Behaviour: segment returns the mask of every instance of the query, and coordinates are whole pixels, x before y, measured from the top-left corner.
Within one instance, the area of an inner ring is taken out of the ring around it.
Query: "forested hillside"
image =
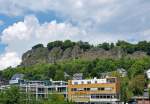
[[[1,75],[6,79],[10,79],[13,74],[18,73],[23,73],[27,79],[42,79],[46,80],[45,79],[49,80],[51,78],[57,80],[65,80],[64,76],[64,72],[70,76],[70,77],[75,73],[79,72],[84,73],[84,77],[86,78],[91,77],[100,77],[101,73],[114,71],[118,68],[123,68],[127,71],[130,78],[135,76],[136,75],[145,73],[143,72],[149,68],[150,68],[150,59],[149,55],[150,47],[150,42],[143,41],[136,44],[132,44],[124,41],[118,41],[116,44],[112,43],[105,43],[99,44],[95,46],[91,45],[87,42],[83,42],[81,41],[77,42],[73,42],[69,40],[65,40],[67,41],[57,41],[51,42],[47,44],[47,47],[44,47],[43,44],[38,44],[32,47],[32,49],[25,53],[22,58],[22,64],[15,68],[10,67],[1,72]]]
[[[121,90],[122,96],[121,96],[124,101],[127,101],[131,96],[136,95],[141,95],[143,92],[144,87],[147,82],[145,75],[145,71],[149,69],[150,67],[150,56],[149,58],[150,52],[150,42],[143,41],[136,44],[132,44],[124,41],[118,41],[116,44],[112,43],[105,43],[99,44],[96,46],[88,44],[90,43],[84,42],[73,42],[69,40],[65,40],[67,41],[56,41],[48,43],[47,47],[45,47],[41,44],[35,45],[37,46],[32,47],[32,49],[25,53],[23,56],[22,64],[15,68],[10,67],[0,72],[0,75],[4,78],[8,80],[15,74],[17,73],[21,73],[25,75],[25,79],[30,80],[51,80],[49,79],[58,80],[67,80],[72,78],[73,74],[78,73],[83,73],[83,77],[86,78],[91,78],[95,77],[100,78],[103,72],[104,73],[108,73],[108,72],[113,76],[117,76],[121,81]],[[124,68],[127,72],[127,76],[123,78],[120,77],[119,72],[118,74],[116,70],[119,68]]]

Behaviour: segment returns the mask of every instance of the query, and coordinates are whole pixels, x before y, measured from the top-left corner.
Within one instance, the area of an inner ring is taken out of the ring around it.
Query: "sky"
[[[80,41],[78,40],[86,41],[92,44],[96,44],[104,42],[116,42],[119,40],[123,40],[134,43],[144,40],[150,41],[150,0],[20,0],[0,0],[0,71],[10,66],[14,67],[20,64],[22,54],[31,49],[31,47],[39,43],[41,43],[45,45],[49,42],[57,40],[64,40],[69,39],[73,41]]]

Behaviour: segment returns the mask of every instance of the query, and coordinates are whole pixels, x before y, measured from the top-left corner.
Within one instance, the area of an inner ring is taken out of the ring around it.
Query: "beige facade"
[[[120,87],[119,82],[116,77],[112,77],[110,78],[100,79],[98,79],[94,78],[96,79],[84,80],[69,80],[68,85],[68,99],[71,101],[81,103],[100,103],[117,104],[115,103],[119,102],[120,94],[120,90],[119,92]]]

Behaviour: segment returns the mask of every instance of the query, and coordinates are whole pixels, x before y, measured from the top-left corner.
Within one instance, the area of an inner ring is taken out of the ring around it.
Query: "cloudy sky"
[[[81,40],[89,42],[95,44],[102,42],[115,42],[118,40],[125,40],[131,42],[137,42],[143,40],[150,40],[150,0],[0,0],[0,70],[10,66],[14,66],[18,65],[21,61],[21,55],[26,51],[30,49],[34,45],[38,43],[43,43],[45,46],[49,41],[70,39],[74,41],[78,41]]]

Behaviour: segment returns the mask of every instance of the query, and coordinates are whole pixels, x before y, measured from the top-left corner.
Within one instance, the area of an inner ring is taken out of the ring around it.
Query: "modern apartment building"
[[[19,88],[20,86],[21,92],[25,92],[30,94],[36,98],[36,99],[43,98],[48,98],[49,95],[54,94],[60,94],[65,96],[63,97],[67,97],[67,82],[63,81],[27,81],[20,83]]]
[[[119,80],[117,78],[113,77],[107,77],[109,78],[99,79],[95,79],[97,78],[92,79],[78,80],[69,80],[68,83],[68,99],[71,101],[76,102],[80,104],[90,103],[91,104],[118,104],[119,102],[120,97],[120,93],[119,88],[120,90]]]

